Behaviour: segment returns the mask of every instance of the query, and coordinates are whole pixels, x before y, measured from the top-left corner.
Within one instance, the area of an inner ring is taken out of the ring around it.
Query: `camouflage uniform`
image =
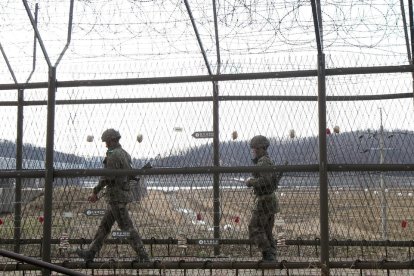
[[[76,251],[77,255],[87,261],[93,261],[95,256],[101,249],[105,240],[109,234],[114,223],[116,222],[122,231],[129,232],[129,243],[138,255],[137,261],[150,261],[138,232],[134,227],[128,212],[127,205],[131,200],[131,194],[128,176],[102,176],[97,186],[93,190],[92,202],[97,201],[97,194],[104,188],[106,188],[105,195],[108,205],[108,207],[102,219],[98,229],[90,246],[89,250],[83,250],[79,249]],[[119,143],[120,136],[119,132],[113,129],[108,129],[102,135],[102,141],[107,143],[108,150],[105,158],[103,162],[104,168],[111,169],[130,169],[132,168],[130,155],[123,149]]]
[[[98,185],[92,190],[96,195],[106,186],[106,192],[105,196],[108,203],[108,208],[102,219],[99,227],[90,247],[90,251],[95,252],[99,252],[115,221],[116,221],[122,231],[127,231],[130,233],[129,242],[133,249],[139,256],[146,255],[142,240],[138,232],[134,227],[128,212],[127,205],[131,200],[131,194],[129,184],[128,176],[121,176],[117,177],[101,177]],[[104,162],[104,167],[110,169],[131,169],[131,157],[119,144],[117,147],[108,150]]]
[[[272,235],[275,219],[275,214],[279,212],[279,204],[275,192],[278,183],[283,173],[262,172],[264,173],[252,173],[253,178],[248,181],[248,186],[253,188],[253,191],[255,195],[255,205],[252,211],[251,219],[248,227],[250,240],[254,242],[262,252],[264,260],[276,260],[276,243]],[[262,157],[253,159],[253,162],[258,166],[274,166],[273,162],[266,152]],[[264,148],[267,149],[268,143],[267,137],[259,136],[255,136],[252,140],[258,137],[262,139],[266,142]]]

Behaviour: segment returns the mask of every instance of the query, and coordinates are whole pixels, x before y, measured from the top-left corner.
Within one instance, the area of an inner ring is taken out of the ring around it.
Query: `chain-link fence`
[[[0,46],[5,62],[0,68],[1,111],[3,124],[0,134],[0,243],[1,253],[0,269],[4,275],[50,275],[36,260],[42,260],[68,269],[67,273],[97,275],[397,275],[412,273],[414,173],[413,84],[412,46],[413,28],[412,1],[389,1],[385,3],[310,1],[211,1],[160,1],[46,1],[39,4],[24,0],[2,2]],[[96,204],[87,200],[98,182],[113,177],[136,176],[140,181],[130,180],[128,213],[142,240],[151,262],[140,262],[128,241],[131,234],[116,223],[92,263],[75,254],[78,249],[88,249],[108,209],[102,191]],[[277,261],[267,263],[249,235],[249,225],[257,197],[245,183],[250,176],[283,171],[276,194],[281,209],[275,216],[273,235],[277,250]],[[102,163],[107,150],[101,140],[102,132],[109,127],[120,131],[122,147],[132,156],[132,168],[113,169]],[[258,133],[270,139],[268,152],[275,165],[264,169],[253,165],[249,140]],[[10,255],[12,251],[33,259],[27,260]]]

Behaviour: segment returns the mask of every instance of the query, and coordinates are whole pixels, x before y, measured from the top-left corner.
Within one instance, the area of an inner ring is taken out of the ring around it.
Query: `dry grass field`
[[[140,202],[130,203],[130,212],[134,222],[144,239],[209,239],[214,238],[213,231],[214,222],[213,193],[212,189],[199,189],[166,191],[149,189],[147,196]],[[331,239],[344,240],[382,240],[381,207],[381,194],[376,191],[345,189],[330,189],[329,210]],[[55,188],[53,196],[53,207],[52,238],[58,239],[66,233],[70,239],[81,238],[91,239],[100,223],[101,216],[86,216],[85,211],[89,209],[106,209],[106,204],[103,199],[94,205],[85,200],[92,190],[75,186]],[[291,240],[301,239],[312,240],[319,237],[319,189],[287,188],[277,191],[282,212],[278,213],[274,232],[276,237]],[[222,239],[248,239],[247,225],[250,218],[250,210],[254,203],[254,197],[249,189],[223,189],[220,193],[220,233]],[[387,234],[389,240],[412,240],[414,226],[411,190],[396,189],[386,192],[387,208]],[[335,257],[342,259],[381,259],[386,254],[391,257],[403,259],[407,258],[409,248],[389,248],[385,249],[372,247],[337,248],[333,250]],[[44,197],[39,197],[22,207],[22,238],[31,238],[40,239],[42,235],[42,225],[41,221]],[[158,245],[151,248],[154,256],[182,256],[207,257],[213,256],[213,247],[207,246],[188,245],[185,251],[174,246]],[[299,260],[318,259],[319,249],[315,246],[281,246],[279,251],[282,259]],[[222,245],[221,252],[226,258],[247,258],[259,256],[256,249],[247,245]],[[114,256],[125,257],[132,256],[129,247],[125,245],[106,245],[100,256]],[[13,215],[3,214],[3,223],[0,227],[1,238],[13,238]],[[24,247],[30,251],[29,255],[37,255],[40,249],[34,245]],[[61,253],[55,245],[54,251],[57,258]],[[407,221],[407,226],[403,227],[402,221]],[[71,245],[72,250],[79,245]],[[114,225],[113,230],[118,229]]]

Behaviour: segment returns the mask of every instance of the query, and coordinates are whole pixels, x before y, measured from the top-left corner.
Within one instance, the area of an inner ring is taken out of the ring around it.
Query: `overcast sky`
[[[57,70],[57,80],[127,78],[196,75],[204,75],[208,73],[187,12],[183,1],[128,1],[122,0],[100,1],[75,1],[71,43]],[[135,156],[166,155],[211,141],[204,139],[195,139],[190,135],[196,131],[212,130],[212,104],[208,102],[184,103],[155,103],[135,104],[56,106],[55,149],[85,156],[102,154],[104,148],[99,139],[101,132],[109,126],[121,130],[123,144]],[[220,42],[221,74],[316,69],[316,47],[310,1],[235,1],[217,1]],[[322,1],[324,42],[327,68],[393,65],[409,64],[402,23],[400,0],[389,1]],[[318,122],[317,102],[221,102],[220,107],[220,140],[231,140],[231,132],[238,131],[240,141],[259,133],[280,139],[289,139],[289,130],[294,129],[298,138],[316,135]],[[378,130],[380,123],[380,107],[383,112],[384,128],[413,130],[413,99],[358,102],[328,102],[328,127],[340,126],[341,131],[356,132],[369,128]],[[32,69],[33,49],[33,31],[21,0],[7,0],[0,3],[0,40],[19,83],[25,82]],[[90,99],[143,97],[212,96],[212,83],[181,84],[58,89],[57,99]],[[328,77],[327,82],[327,95],[368,95],[408,93],[413,91],[411,74],[389,74],[383,75]],[[220,82],[219,95],[317,95],[317,80],[312,78],[228,82]],[[52,63],[56,61],[66,42],[69,1],[49,0],[39,2],[39,30]],[[189,1],[211,69],[216,72],[217,64],[213,17],[211,1]],[[44,146],[46,129],[46,106],[30,106],[25,108],[24,142]],[[4,124],[0,134],[3,139],[14,140],[16,136],[16,107],[0,107]],[[39,46],[37,46],[36,69],[30,81],[47,81],[47,66]],[[25,90],[25,100],[47,100],[46,90]],[[12,83],[13,79],[2,59],[0,63],[0,83]],[[17,91],[1,91],[0,100],[16,100]],[[137,143],[137,134],[143,134],[143,143]],[[33,14],[35,1],[28,1]],[[94,142],[87,142],[87,136],[94,136]],[[180,127],[183,131],[174,131],[174,127]]]

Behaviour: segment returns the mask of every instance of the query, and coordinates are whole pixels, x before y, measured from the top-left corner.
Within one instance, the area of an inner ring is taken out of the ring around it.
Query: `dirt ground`
[[[164,245],[146,246],[153,257],[161,261],[190,258],[202,259],[214,256],[214,246],[185,245],[186,239],[214,239],[214,220],[213,191],[208,189],[166,191],[158,190],[148,190],[148,195],[139,202],[134,202],[129,205],[132,219],[144,239],[178,239],[186,248]],[[282,211],[277,215],[274,235],[279,238],[280,243],[278,254],[280,260],[297,261],[319,260],[320,248],[313,246],[283,246],[283,240],[312,239],[319,237],[319,189],[298,189],[281,189],[277,193]],[[337,189],[330,191],[330,237],[339,240],[381,240],[383,206],[380,195],[371,191]],[[53,195],[52,239],[60,239],[66,235],[69,239],[92,238],[100,222],[100,216],[87,216],[87,210],[106,209],[106,204],[103,199],[93,205],[86,200],[92,189],[73,187],[55,188]],[[240,239],[244,240],[248,238],[247,226],[249,221],[251,208],[254,204],[254,197],[248,189],[222,189],[220,193],[220,239]],[[412,198],[408,195],[414,191],[398,189],[387,191],[387,233],[390,240],[411,240],[413,232]],[[335,248],[332,258],[336,260],[358,259],[365,260],[380,260],[387,254],[388,258],[400,261],[408,260],[410,256],[409,248],[347,247]],[[44,197],[40,196],[33,201],[23,206],[21,236],[25,239],[38,239],[42,237],[43,225],[42,221]],[[125,275],[287,275],[285,271],[224,271],[214,270],[213,274],[203,271],[142,271],[138,274],[127,271]],[[221,245],[221,256],[229,260],[260,260],[260,252],[255,248],[248,245]],[[134,254],[128,245],[120,245],[106,244],[98,257],[98,260],[112,259],[127,260]],[[1,239],[13,238],[14,230],[14,218],[12,214],[3,214],[1,218],[0,233]],[[68,248],[61,248],[57,245],[52,245],[52,254],[55,261],[73,260],[70,252],[81,245],[70,244]],[[41,256],[39,245],[26,245],[21,247],[24,254],[35,257]],[[291,271],[289,275],[319,275],[320,271],[310,269],[306,274],[305,270]],[[366,269],[362,275],[383,275],[382,272],[370,272]],[[346,274],[339,273],[334,275],[353,275],[351,270]],[[111,275],[109,271],[104,273],[95,275]],[[1,247],[12,250],[11,245]],[[27,271],[25,275],[38,275]],[[11,272],[3,275],[18,275]],[[116,275],[123,275],[120,269]],[[408,273],[395,275],[413,275]]]

